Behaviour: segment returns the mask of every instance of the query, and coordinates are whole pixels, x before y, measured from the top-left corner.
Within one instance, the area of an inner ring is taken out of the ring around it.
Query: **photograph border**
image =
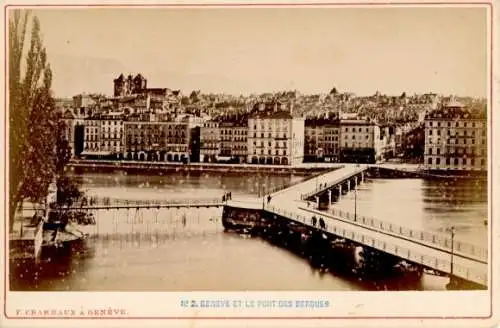
[[[272,320],[276,319],[283,320],[295,319],[300,320],[335,320],[380,319],[384,320],[401,319],[490,319],[493,315],[493,290],[496,286],[496,270],[494,270],[494,251],[497,244],[494,234],[495,228],[493,202],[494,165],[493,138],[494,122],[493,118],[494,80],[494,11],[494,6],[492,2],[457,1],[449,2],[444,1],[380,2],[291,2],[285,2],[262,3],[257,2],[227,3],[162,3],[156,4],[136,3],[124,4],[126,3],[79,4],[4,4],[4,50],[5,60],[4,65],[6,82],[4,92],[5,119],[4,128],[4,154],[5,158],[4,175],[5,179],[4,192],[4,205],[9,203],[7,162],[9,145],[8,140],[8,86],[7,82],[8,68],[7,56],[8,48],[8,10],[12,9],[33,8],[66,8],[70,9],[93,8],[173,8],[254,8],[258,7],[269,8],[292,7],[290,8],[323,7],[369,7],[373,8],[382,7],[407,7],[418,6],[425,7],[450,6],[454,7],[465,6],[485,7],[488,13],[487,17],[489,33],[489,49],[486,49],[487,55],[487,64],[489,71],[485,77],[489,78],[488,107],[489,133],[488,158],[488,209],[489,213],[488,232],[489,239],[488,248],[489,255],[488,288],[490,303],[489,316],[483,316],[400,316],[281,316],[187,316],[176,317],[166,316],[143,317],[125,316],[102,317],[74,316],[69,317],[49,316],[45,317],[15,316],[9,316],[7,312],[8,276],[9,255],[8,250],[8,221],[4,219],[4,277],[3,314],[7,319],[40,320],[59,320],[63,319],[92,320],[128,320],[132,319],[153,320],[163,319],[188,320],[234,320]],[[4,216],[8,218],[8,206],[5,205]]]

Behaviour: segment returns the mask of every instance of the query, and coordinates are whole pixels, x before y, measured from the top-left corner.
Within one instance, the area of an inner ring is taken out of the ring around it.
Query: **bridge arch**
[[[258,157],[257,156],[253,156],[251,160],[251,164],[258,164]]]
[[[265,164],[266,158],[262,156],[259,158],[259,164]]]
[[[146,160],[146,156],[145,152],[141,151],[140,153],[139,151],[139,159],[140,161],[144,161]]]
[[[273,158],[272,157],[268,157],[266,160],[266,164],[271,165],[273,164]]]
[[[172,154],[170,153],[168,153],[167,156],[167,160],[168,162],[172,162],[173,158]]]
[[[281,162],[282,165],[288,165],[288,158],[286,157],[282,157]]]
[[[133,153],[132,152],[128,152],[126,155],[126,157],[128,160],[132,160],[133,158]]]
[[[174,154],[173,159],[174,162],[178,162],[179,160],[179,155],[178,154]]]
[[[274,160],[274,165],[280,165],[280,157],[275,157]]]
[[[134,152],[133,155],[133,160],[137,161],[139,158],[139,157],[138,153]]]

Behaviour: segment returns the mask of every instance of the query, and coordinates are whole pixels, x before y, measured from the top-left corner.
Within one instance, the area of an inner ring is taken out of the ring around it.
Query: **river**
[[[312,290],[351,291],[373,289],[362,282],[330,273],[320,273],[312,268],[307,261],[285,250],[274,246],[263,240],[223,231],[220,209],[199,208],[195,209],[180,209],[101,211],[95,213],[98,224],[93,228],[96,236],[89,239],[80,254],[43,264],[34,278],[21,266],[11,265],[11,290],[139,291],[230,290]],[[358,215],[377,218],[411,227],[446,233],[447,229],[454,225],[457,239],[487,247],[487,227],[484,223],[487,213],[487,196],[486,183],[473,180],[464,181],[409,179],[372,179],[360,186],[355,196],[353,191],[343,197],[333,207],[353,213],[355,205]],[[213,173],[186,174],[176,173],[163,176],[91,173],[86,173],[82,175],[84,189],[88,195],[130,200],[219,198],[227,191],[231,191],[234,198],[259,195],[265,189],[301,181],[304,176],[282,175],[249,175]],[[425,275],[418,284],[392,280],[389,288],[400,290],[444,290],[447,279]]]

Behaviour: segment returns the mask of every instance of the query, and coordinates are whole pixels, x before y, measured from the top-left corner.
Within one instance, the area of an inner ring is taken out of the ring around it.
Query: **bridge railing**
[[[217,204],[222,202],[222,198],[191,199],[168,199],[146,200],[132,200],[118,199],[106,197],[90,197],[86,203],[78,204],[84,206],[146,206],[170,205],[183,204]]]
[[[437,246],[437,247],[451,251],[451,238],[442,234],[436,233],[432,233],[416,229],[407,228],[400,225],[376,219],[363,216],[355,215],[352,213],[335,209],[329,209],[327,213],[355,223],[363,225],[374,229],[392,234],[394,234],[420,242]],[[488,255],[488,250],[482,247],[458,240],[453,240],[453,248],[454,252],[469,255],[483,261],[487,261]]]
[[[306,200],[312,196],[318,193],[327,189],[335,186],[341,182],[345,180],[363,172],[366,171],[365,167],[356,168],[356,170],[350,173],[347,177],[343,177],[330,182],[322,182],[313,190],[309,192],[301,194],[301,200]],[[321,179],[321,176],[319,176],[318,179]]]
[[[390,254],[397,256],[401,258],[421,265],[425,267],[449,274],[451,271],[451,261],[420,253],[410,249],[398,245],[374,238],[365,234],[357,232],[351,229],[339,228],[334,225],[327,225],[325,230],[337,236],[357,242],[361,244],[373,247]],[[453,275],[487,286],[488,281],[487,273],[480,270],[467,267],[453,263]],[[311,217],[306,217],[295,212],[278,208],[274,206],[269,205],[265,207],[268,211],[289,219],[293,221],[302,223],[311,227]],[[329,219],[327,216],[323,219]],[[318,215],[318,218],[323,216]]]

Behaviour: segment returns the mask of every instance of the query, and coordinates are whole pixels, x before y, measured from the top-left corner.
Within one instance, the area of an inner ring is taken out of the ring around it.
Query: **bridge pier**
[[[340,200],[342,196],[342,184],[339,184],[338,187],[339,192],[338,196],[338,200]]]
[[[328,206],[331,206],[332,204],[332,192],[329,188],[328,190]]]
[[[349,178],[347,181],[347,191],[348,193],[351,189],[351,181]]]

